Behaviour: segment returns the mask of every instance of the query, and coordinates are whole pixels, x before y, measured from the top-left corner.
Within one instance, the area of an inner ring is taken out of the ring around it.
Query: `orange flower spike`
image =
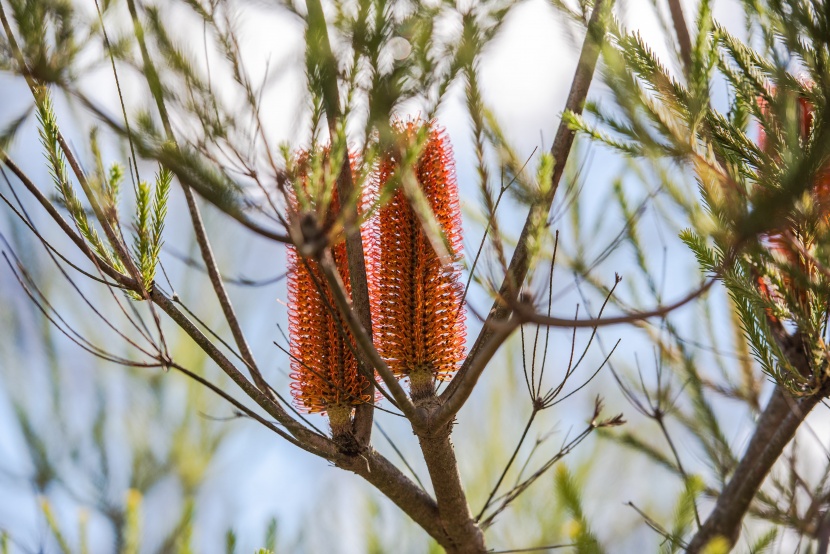
[[[294,246],[288,246],[288,284],[290,363],[291,392],[298,407],[312,413],[327,412],[334,436],[348,432],[353,406],[365,402],[372,402],[372,398],[363,394],[368,381],[359,371],[358,362],[354,355],[355,342],[351,335],[343,335],[347,328],[341,317],[332,312],[335,304],[331,294],[327,289],[323,275],[316,261],[301,259]],[[341,241],[331,248],[335,264],[348,292],[350,292],[349,275],[345,243]],[[329,210],[330,215],[339,212],[339,199],[335,191]],[[321,288],[325,296],[320,293]]]
[[[379,211],[376,251],[374,258],[375,290],[373,301],[373,317],[375,342],[380,353],[395,374],[410,379],[412,397],[417,399],[431,395],[434,390],[434,380],[448,378],[463,360],[465,345],[465,315],[461,303],[460,269],[458,265],[462,247],[460,208],[451,146],[444,132],[432,125],[416,169],[416,177],[446,238],[454,261],[449,264],[441,264],[404,192],[399,188]],[[391,156],[382,162],[379,171],[380,187],[384,186],[396,169],[397,163]],[[396,129],[411,139],[423,123],[411,122]]]

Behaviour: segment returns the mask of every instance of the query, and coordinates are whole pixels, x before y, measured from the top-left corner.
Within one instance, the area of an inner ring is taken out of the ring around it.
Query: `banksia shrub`
[[[445,132],[433,125],[428,125],[426,140],[415,168],[417,181],[442,231],[451,256],[450,260],[440,260],[402,187],[398,186],[380,209],[377,218],[376,250],[373,256],[374,271],[373,316],[374,338],[379,352],[396,375],[409,378],[413,399],[432,394],[434,379],[445,379],[455,371],[463,358],[465,341],[465,315],[461,303],[463,292],[459,282],[462,241],[459,200],[451,146]],[[380,162],[378,177],[381,195],[388,194],[391,178],[400,165],[396,155],[392,152]],[[396,130],[406,142],[411,142],[423,127],[421,121],[397,125]]]
[[[291,364],[292,394],[299,408],[312,413],[328,413],[334,435],[346,433],[353,407],[364,402],[372,402],[372,396],[364,394],[369,380],[360,372],[355,353],[355,342],[336,306],[319,265],[314,259],[302,259],[294,246],[288,246],[288,279],[289,331]],[[331,249],[333,259],[347,292],[351,293],[348,264],[345,242],[341,239]],[[300,155],[297,163],[300,192],[308,196],[314,209],[314,194],[309,192],[308,155]],[[340,201],[335,188],[326,213],[325,225],[329,226],[340,210]],[[292,197],[293,211],[296,215],[298,202]],[[315,217],[310,214],[297,214],[297,217]]]

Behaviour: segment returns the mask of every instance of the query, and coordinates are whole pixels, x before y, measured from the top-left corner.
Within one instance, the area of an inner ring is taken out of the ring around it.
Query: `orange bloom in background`
[[[291,386],[292,394],[298,407],[312,413],[328,412],[334,434],[344,430],[349,421],[353,406],[374,400],[363,392],[369,380],[359,372],[358,362],[354,354],[355,342],[341,316],[336,314],[336,307],[321,270],[315,260],[302,260],[294,247],[288,246],[288,289]],[[335,264],[348,292],[351,290],[345,242],[341,240],[331,248]],[[341,209],[336,189],[328,211],[332,218]],[[299,165],[307,161],[307,153],[300,156]]]
[[[372,263],[374,267],[372,312],[375,343],[379,352],[396,375],[410,378],[412,396],[416,399],[432,393],[435,379],[447,379],[463,360],[465,345],[465,314],[461,302],[463,291],[459,283],[462,242],[460,208],[451,146],[445,132],[434,125],[429,125],[429,134],[416,168],[417,179],[445,236],[454,261],[445,265],[437,256],[401,186],[394,192],[391,199],[380,208],[378,215],[376,240]],[[389,156],[380,163],[378,178],[381,191],[399,165],[394,156]],[[397,131],[409,138],[413,137],[424,124],[420,121],[397,125]]]
[[[812,279],[817,271],[814,264],[807,258],[780,232],[771,232],[764,237],[769,249],[798,271],[805,278]],[[819,172],[810,191],[820,211],[821,216],[826,222],[830,221],[830,166]],[[814,108],[807,98],[801,96],[797,100],[799,135],[803,142],[808,140],[814,117]],[[785,230],[793,239],[800,242],[805,251],[813,246],[814,237],[812,237],[809,222],[800,222],[790,218]],[[762,276],[757,279],[761,293],[770,298],[780,298],[780,294],[776,291],[767,277]],[[762,126],[759,137],[759,146],[764,150],[768,150],[766,135]],[[794,289],[802,306],[806,306],[807,298],[806,290]],[[783,282],[789,288],[795,287],[792,276],[783,275]],[[765,116],[770,115],[768,106],[762,102],[762,109]],[[778,321],[772,314],[768,314],[773,321]]]
[[[799,127],[799,133],[801,140],[807,142],[814,118],[814,107],[807,98],[800,96],[797,100],[797,116]],[[830,199],[830,166],[820,171],[813,189],[816,199],[821,205],[824,210],[830,209],[828,202]],[[758,144],[763,151],[768,149],[766,134],[762,126],[759,131],[759,137]],[[770,115],[769,108],[765,102],[761,100],[762,113],[766,116]]]

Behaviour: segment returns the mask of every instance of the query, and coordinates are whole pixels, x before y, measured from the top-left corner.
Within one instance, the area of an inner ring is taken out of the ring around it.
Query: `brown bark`
[[[449,553],[468,554],[478,554],[486,552],[483,532],[475,521],[469,507],[459,473],[453,445],[451,439],[451,424],[433,434],[418,435],[419,441],[435,492],[440,524],[447,536],[446,542],[441,544]]]
[[[771,398],[756,424],[756,429],[742,458],[729,481],[720,495],[712,512],[692,539],[687,548],[688,553],[701,552],[710,542],[718,537],[726,538],[731,548],[735,546],[740,534],[742,521],[748,510],[752,501],[772,467],[809,413],[820,401],[824,396],[820,393],[808,397],[794,398],[780,386],[776,386]]]

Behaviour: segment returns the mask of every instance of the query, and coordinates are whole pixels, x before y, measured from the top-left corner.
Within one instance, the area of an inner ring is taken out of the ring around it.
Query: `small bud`
[[[407,58],[411,53],[412,48],[410,43],[404,37],[394,37],[389,41],[388,46],[391,52],[393,59],[397,61],[401,61]]]

